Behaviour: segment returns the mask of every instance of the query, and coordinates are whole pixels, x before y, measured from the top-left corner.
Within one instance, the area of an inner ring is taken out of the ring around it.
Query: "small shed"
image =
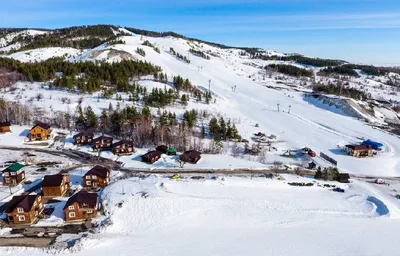
[[[350,183],[349,178],[350,180],[350,175],[347,173],[340,173],[338,178],[338,182],[343,183]]]
[[[161,152],[165,154],[167,154],[168,150],[168,147],[165,145],[161,145],[157,147],[156,150]]]
[[[177,153],[177,152],[176,148],[169,148],[167,152],[167,155],[176,155]]]
[[[201,153],[195,150],[191,150],[184,152],[180,157],[179,159],[184,162],[187,162],[195,164],[201,159]]]
[[[163,153],[161,151],[153,150],[155,151],[151,151],[141,156],[143,162],[151,163],[151,164],[155,162],[159,159],[160,159],[160,158]]]

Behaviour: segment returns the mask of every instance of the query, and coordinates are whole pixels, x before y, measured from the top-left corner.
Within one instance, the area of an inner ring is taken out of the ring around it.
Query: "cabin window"
[[[17,212],[19,213],[23,213],[24,212],[23,208],[19,207],[18,209],[17,207]]]
[[[75,212],[70,212],[69,214],[69,218],[75,218],[76,217]]]
[[[90,214],[94,212],[91,210],[87,210],[87,214],[88,213]]]
[[[18,216],[18,220],[21,221],[25,221],[25,216],[21,215],[22,216]]]
[[[87,174],[86,179],[90,179],[90,175],[88,175]]]
[[[4,177],[8,177],[9,175],[9,173],[8,172],[4,172],[3,175]]]
[[[16,175],[16,172],[11,172],[11,175],[14,176]]]
[[[75,206],[71,205],[67,208],[70,210],[74,210],[74,207]]]
[[[23,172],[21,177],[22,177],[23,180],[25,178],[25,174]]]
[[[33,205],[36,206],[37,204],[36,200]]]
[[[97,179],[96,175],[92,175],[92,179]]]
[[[89,186],[91,185],[91,181],[86,181],[86,185]]]
[[[43,204],[41,202],[39,205],[40,208],[43,208]]]

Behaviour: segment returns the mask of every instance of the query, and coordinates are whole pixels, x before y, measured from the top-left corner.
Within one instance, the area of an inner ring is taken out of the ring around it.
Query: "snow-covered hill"
[[[252,59],[242,54],[240,49],[224,49],[196,41],[172,37],[149,37],[130,33],[133,35],[119,37],[126,43],[113,45],[106,43],[95,48],[81,52],[75,49],[65,48],[46,48],[14,53],[8,57],[26,61],[39,61],[55,56],[65,56],[70,61],[119,61],[123,59],[136,59],[150,62],[161,67],[171,81],[173,75],[179,75],[189,78],[198,88],[208,91],[209,85],[217,103],[208,105],[191,102],[187,108],[205,109],[213,113],[235,119],[242,136],[249,140],[253,133],[261,131],[270,134],[275,134],[284,144],[277,147],[281,150],[295,149],[307,146],[318,152],[324,152],[337,160],[341,171],[360,174],[398,176],[400,172],[400,138],[367,125],[360,117],[367,119],[372,122],[384,122],[387,115],[396,119],[396,113],[377,109],[379,117],[363,115],[356,105],[348,104],[349,111],[342,113],[338,106],[325,107],[306,100],[303,93],[310,92],[308,85],[312,83],[312,79],[306,78],[299,79],[278,74],[267,74],[263,67],[271,63],[279,63],[280,61]],[[75,109],[79,97],[71,93],[47,91],[46,87],[33,85],[19,84],[16,90],[3,93],[3,97],[9,100],[17,100],[45,108],[60,110]],[[337,145],[359,142],[361,138],[368,138],[382,142],[386,146],[376,157],[364,159],[350,157],[337,149]],[[82,104],[92,106],[97,113],[115,99],[98,102],[97,96],[85,95]],[[372,81],[371,77],[364,76],[360,78],[350,79],[350,83],[360,87],[361,80]],[[208,61],[189,52],[190,48],[201,51],[210,57]],[[179,59],[170,52],[171,47],[176,52],[190,59],[190,65]],[[400,96],[392,94],[386,96],[383,90],[376,94],[388,99],[400,100]],[[160,54],[151,47],[143,45],[146,40],[160,49]],[[39,93],[45,95],[42,101],[29,100]],[[138,48],[145,50],[145,58],[137,53]],[[181,114],[183,109],[171,108]],[[279,54],[272,51],[265,51],[269,54]],[[69,98],[69,104],[65,104],[65,98]],[[122,105],[132,104],[125,100]],[[348,114],[352,111],[361,115]],[[316,79],[324,80],[328,78],[318,77]],[[143,83],[150,88],[154,85]],[[307,67],[316,71],[318,68]],[[62,97],[64,103],[60,104]],[[299,64],[287,63],[293,65]]]

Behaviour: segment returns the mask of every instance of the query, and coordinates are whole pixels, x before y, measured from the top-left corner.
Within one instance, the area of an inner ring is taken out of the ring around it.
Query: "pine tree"
[[[92,128],[97,129],[98,122],[98,118],[97,117],[93,111],[91,107],[92,106],[88,106],[85,111],[85,114],[88,125]]]

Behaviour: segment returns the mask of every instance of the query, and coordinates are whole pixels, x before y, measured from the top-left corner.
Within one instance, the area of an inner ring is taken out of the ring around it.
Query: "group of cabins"
[[[48,140],[51,136],[52,129],[51,128],[49,124],[39,122],[30,129],[28,137],[30,141],[35,141]],[[0,133],[4,133],[11,132],[11,126],[10,122],[6,121],[7,122],[0,122]]]
[[[369,140],[364,140],[361,144],[355,145],[346,145],[344,149],[345,149],[346,153],[354,157],[370,157],[374,155],[374,151],[379,151],[383,148],[383,144],[381,143]]]
[[[154,150],[150,151],[145,154],[141,156],[142,161],[148,163],[152,164],[161,158],[162,154],[172,155],[176,155],[177,153],[176,149],[174,148],[170,148],[164,145],[160,145]],[[201,153],[195,150],[190,150],[185,152],[179,156],[179,160],[184,162],[188,162],[194,164],[196,164],[201,158]]]
[[[109,136],[104,135],[94,138],[94,134],[91,132],[82,132],[73,136],[75,146],[76,145],[87,145],[91,144],[94,151],[108,150],[112,149],[113,153],[117,155],[130,155],[134,153],[134,145],[133,141],[125,140],[121,140],[113,144],[113,138]]]
[[[45,175],[41,183],[42,190],[42,194],[31,194],[14,196],[8,204],[7,211],[8,222],[19,225],[24,224],[31,224],[37,220],[43,214],[45,201],[57,197],[62,197],[71,194],[71,184],[69,174],[62,173],[53,175]],[[83,175],[83,189],[69,197],[63,209],[65,216],[65,221],[70,222],[77,222],[86,220],[96,216],[99,209],[98,195],[95,191],[100,188],[106,187],[110,182],[110,169],[97,165]],[[25,177],[24,166],[16,163],[3,170],[3,179],[3,184],[17,185],[23,181]],[[21,177],[11,182],[4,178],[11,177]],[[20,171],[20,175],[9,174]],[[6,172],[11,176],[4,176]]]

